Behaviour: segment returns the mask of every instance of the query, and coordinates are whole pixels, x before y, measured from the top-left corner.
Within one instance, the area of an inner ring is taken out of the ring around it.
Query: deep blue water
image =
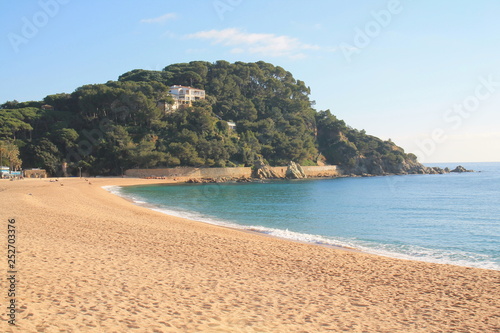
[[[394,257],[500,270],[500,163],[463,163],[464,167],[482,172],[438,175],[419,175],[289,181],[266,181],[262,183],[214,184],[193,185],[189,184],[138,186],[110,189],[116,193],[131,198],[137,203],[171,214],[206,222],[256,230],[281,237],[311,242],[353,247],[369,252]],[[436,164],[442,167],[458,165]]]

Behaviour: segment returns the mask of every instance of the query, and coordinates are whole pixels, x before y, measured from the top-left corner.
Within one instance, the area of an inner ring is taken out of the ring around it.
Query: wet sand
[[[16,327],[7,324],[8,285],[3,277],[0,291],[2,303],[0,331],[11,332],[500,332],[500,271],[494,271],[395,259],[296,242],[206,224],[166,215],[133,204],[104,190],[100,186],[165,183],[165,180],[106,178],[90,179],[91,183],[79,178],[61,179],[57,183],[42,179],[15,181],[0,181],[0,238],[3,244],[0,265],[4,277],[7,273],[7,219],[16,219]]]

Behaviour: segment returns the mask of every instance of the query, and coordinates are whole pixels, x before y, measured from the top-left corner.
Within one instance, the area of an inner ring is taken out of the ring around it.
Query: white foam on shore
[[[411,245],[404,245],[384,244],[364,241],[356,239],[348,239],[337,237],[336,238],[319,235],[309,234],[291,231],[287,229],[278,229],[261,226],[250,226],[238,224],[233,222],[207,216],[201,213],[176,209],[170,209],[156,206],[146,202],[141,198],[132,195],[124,194],[121,186],[103,186],[103,188],[111,193],[125,198],[132,201],[135,204],[168,215],[224,227],[261,233],[276,237],[294,241],[358,250],[362,252],[398,259],[421,261],[440,264],[449,264],[459,266],[478,268],[493,270],[500,270],[500,265],[486,256],[473,253],[457,252],[437,249],[432,249]]]
[[[144,204],[149,204],[145,201],[141,200],[143,198],[138,198],[134,196],[124,194],[121,186],[111,185],[109,186],[102,186],[102,188],[113,194],[124,198],[132,201],[133,203],[141,205]]]
[[[332,238],[319,235],[308,234],[278,229],[269,228],[258,226],[245,227],[239,226],[242,229],[250,230],[264,233],[273,236],[301,242],[355,249],[367,253],[393,258],[409,260],[423,261],[432,263],[445,264],[494,270],[500,270],[500,266],[496,263],[486,256],[473,253],[457,252],[435,249],[430,249],[411,245],[405,246],[398,246],[389,244],[371,243],[353,239]]]
[[[389,244],[366,244],[363,242],[359,242],[357,248],[364,252],[394,258],[400,259],[421,261],[440,264],[447,264],[460,266],[496,270],[500,270],[500,265],[487,256],[474,253],[458,251],[452,251],[441,249],[433,249],[412,245],[398,245],[400,246]]]
[[[114,185],[110,185],[106,186],[102,186],[102,188],[113,194],[121,196],[123,196],[122,192],[121,191],[122,187]]]

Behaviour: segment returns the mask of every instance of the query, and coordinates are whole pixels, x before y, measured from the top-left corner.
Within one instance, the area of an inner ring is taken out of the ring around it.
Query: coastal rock
[[[426,171],[425,174],[443,174],[447,172],[443,169],[438,167],[426,167]]]
[[[445,170],[441,168],[437,167],[433,167],[433,170],[438,174],[444,174],[445,172]]]
[[[428,167],[414,160],[407,159],[395,165],[386,163],[385,161],[379,159],[365,158],[357,158],[356,166],[349,172],[358,175],[378,175],[397,174],[401,175],[408,174],[444,174],[452,172],[456,173],[469,172],[474,172],[474,170],[468,170],[464,167],[459,165],[455,169],[451,170],[447,167],[443,169],[439,167]]]
[[[235,181],[239,183],[253,182],[252,181],[252,179],[247,177],[239,177],[241,178],[237,178]]]
[[[216,179],[212,178],[191,178],[186,181],[186,183],[197,183],[201,184],[208,183],[217,183],[218,181]]]
[[[399,165],[400,170],[405,172],[409,174],[426,174],[435,173],[435,170],[429,167],[427,167],[416,161],[408,160],[408,159],[404,161]]]
[[[449,169],[444,169],[437,167],[427,167],[415,160],[407,158],[400,162],[396,163],[384,159],[373,157],[357,157],[354,167],[345,169],[344,174],[352,174],[360,176],[365,176],[370,175],[374,176],[397,174],[395,175],[418,174],[442,174],[450,172]]]
[[[253,179],[243,176],[241,177],[228,177],[208,178],[191,178],[186,181],[186,183],[200,184],[213,183],[217,183],[238,182],[251,182],[252,180]]]
[[[289,162],[286,172],[286,178],[291,179],[302,179],[307,177],[304,172],[301,166],[298,164],[292,161]]]
[[[269,168],[269,166],[265,164],[262,160],[258,160],[255,164],[254,168],[253,175],[254,178],[263,179],[277,179],[281,178],[279,175]]]
[[[470,172],[475,172],[472,170],[468,170],[464,167],[460,165],[458,166],[454,169],[449,172],[457,173]]]

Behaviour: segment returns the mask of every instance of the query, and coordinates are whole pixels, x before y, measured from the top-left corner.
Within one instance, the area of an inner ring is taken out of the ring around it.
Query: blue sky
[[[407,151],[416,153],[422,162],[500,161],[500,19],[500,1],[492,0],[465,1],[461,0],[425,1],[399,0],[371,1],[318,0],[309,2],[292,0],[194,0],[185,2],[161,0],[129,1],[27,0],[0,4],[0,56],[0,103],[10,100],[40,100],[48,94],[73,91],[81,85],[115,80],[123,73],[136,68],[159,70],[172,63],[200,60],[212,62],[219,60],[252,62],[261,60],[281,66],[311,87],[317,110],[328,109],[352,126],[385,139],[391,139]]]

